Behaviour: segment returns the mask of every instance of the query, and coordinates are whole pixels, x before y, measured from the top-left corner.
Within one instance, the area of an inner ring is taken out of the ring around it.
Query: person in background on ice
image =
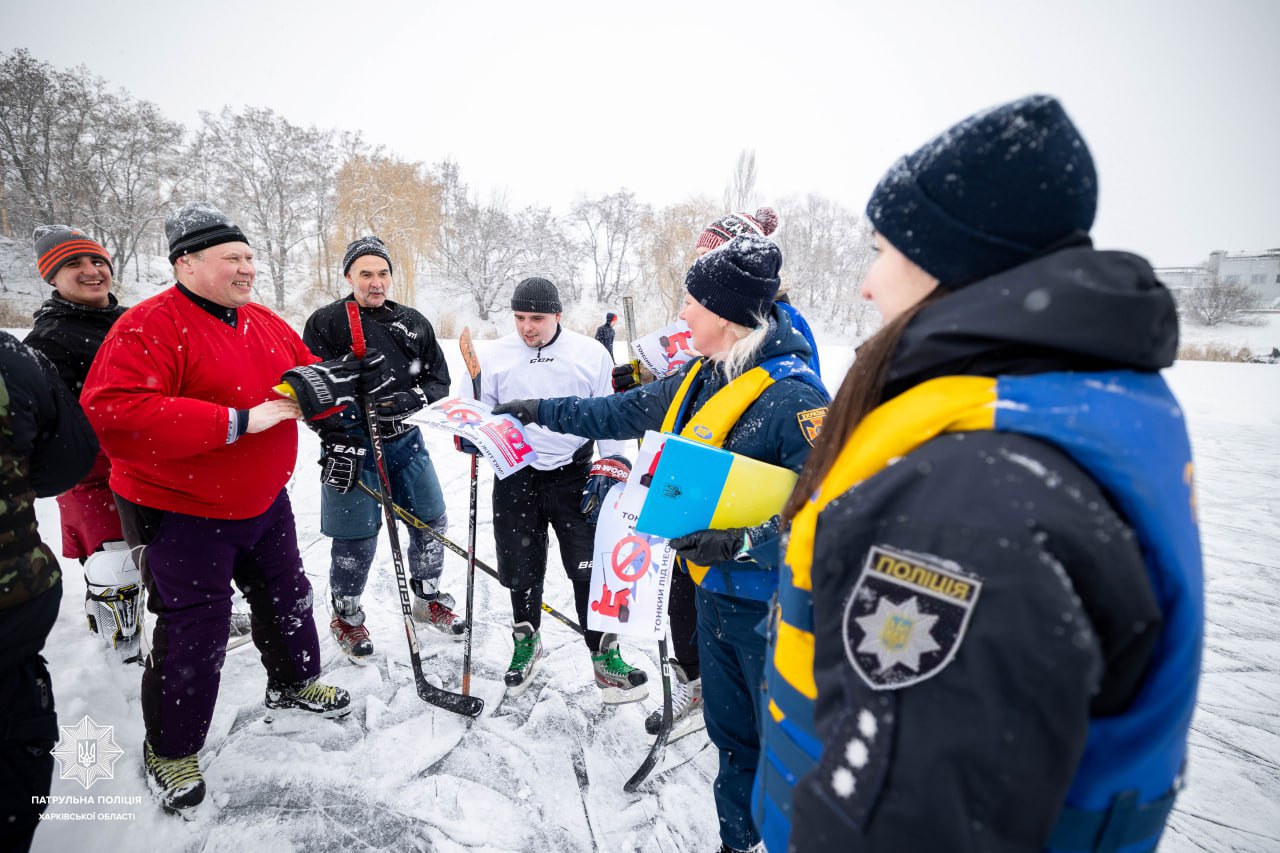
[[[314,311],[304,327],[303,340],[319,359],[336,359],[352,351],[352,337],[346,306],[357,302],[368,349],[384,355],[394,378],[375,405],[394,502],[442,534],[448,529],[444,498],[432,461],[419,429],[404,419],[448,394],[450,378],[447,365],[431,323],[419,311],[388,299],[393,285],[393,269],[387,246],[374,235],[353,240],[343,256],[343,271],[353,294]],[[357,662],[374,652],[360,602],[375,553],[383,514],[379,502],[357,486],[361,483],[376,492],[381,489],[372,453],[366,453],[358,478],[340,485],[324,484],[321,496],[321,531],[332,538],[330,578],[331,632],[343,651]],[[413,592],[412,617],[450,636],[461,637],[466,625],[453,611],[453,597],[438,590],[443,564],[443,545],[426,531],[409,525],[408,564]],[[337,434],[329,438],[366,449],[372,448],[362,409],[351,407],[334,417]]]
[[[615,338],[615,332],[614,325],[617,319],[617,314],[609,311],[606,315],[605,322],[598,327],[595,332],[595,339],[601,343],[609,354],[611,362],[615,362],[613,350]]]
[[[547,430],[603,439],[637,438],[652,429],[697,439],[763,462],[799,471],[808,457],[829,399],[819,377],[807,366],[810,346],[791,324],[790,315],[774,305],[783,255],[774,243],[755,234],[740,236],[698,258],[687,273],[685,305],[680,315],[692,328],[692,345],[705,356],[682,367],[676,374],[624,393],[592,399],[514,399],[496,409]],[[680,571],[688,571],[696,583],[697,639],[707,732],[719,751],[720,762],[714,790],[724,851],[746,851],[761,841],[749,815],[751,787],[759,756],[759,686],[763,678],[765,638],[757,631],[779,582],[776,562],[778,517],[756,527],[698,531],[672,540]],[[686,687],[692,680],[688,671],[676,675]]]
[[[23,342],[47,357],[70,392],[78,399],[91,364],[109,329],[125,311],[111,291],[114,267],[106,249],[81,230],[63,225],[37,226],[34,235],[34,250],[40,275],[54,290],[35,314],[34,326]],[[141,579],[122,534],[118,512],[108,484],[110,464],[105,453],[100,451],[88,476],[57,498],[62,527],[62,555],[80,560],[86,576],[85,608],[90,629],[115,648],[124,662],[141,661],[139,622]]]
[[[35,499],[63,493],[87,475],[98,452],[98,443],[82,412],[49,361],[8,334],[0,331],[0,492],[4,497],[0,502],[0,639],[6,651],[0,657],[0,805],[0,849],[22,853],[28,850],[50,794],[54,760],[51,752],[59,738],[51,679],[41,651],[56,620],[62,596],[61,568],[53,552],[40,540],[35,511]]]
[[[1202,569],[1185,419],[1158,371],[1172,364],[1179,334],[1174,300],[1142,257],[1090,245],[1098,191],[1094,162],[1081,135],[1056,99],[1038,94],[977,113],[899,161],[883,177],[866,205],[878,253],[860,288],[878,306],[886,325],[860,348],[785,513],[791,524],[769,656],[764,743],[755,810],[769,851],[1153,850],[1181,782],[1198,679],[1203,617]]]
[[[129,309],[110,330],[88,376],[80,399],[112,463],[111,481],[128,545],[141,551],[140,565],[155,623],[142,681],[145,774],[162,807],[190,818],[206,793],[198,759],[212,718],[230,617],[233,581],[247,597],[252,613],[252,636],[268,674],[265,704],[272,709],[298,709],[328,716],[343,716],[351,710],[348,692],[319,682],[319,643],[311,613],[312,590],[303,570],[286,486],[297,457],[296,417],[325,415],[385,381],[381,357],[346,358],[320,363],[283,319],[252,300],[253,252],[241,230],[210,204],[190,203],[164,222],[177,284]],[[299,400],[283,399],[272,390],[284,375]]]
[[[532,465],[493,483],[494,531],[500,582],[509,590],[512,604],[514,653],[504,679],[509,693],[516,696],[526,689],[545,655],[540,634],[543,590],[548,558],[548,527],[555,531],[562,563],[571,582],[579,624],[586,628],[596,520],[601,500],[611,485],[626,478],[630,470],[623,442],[600,442],[603,458],[592,464],[594,445],[591,440],[534,427],[525,432],[539,459]],[[560,325],[562,306],[556,286],[545,278],[530,277],[516,285],[511,302],[516,330],[482,350],[480,401],[493,406],[525,397],[573,394],[589,398],[609,395],[612,362],[593,340]],[[584,637],[604,703],[615,704],[639,701],[647,695],[647,674],[623,661],[616,635],[587,630]]]

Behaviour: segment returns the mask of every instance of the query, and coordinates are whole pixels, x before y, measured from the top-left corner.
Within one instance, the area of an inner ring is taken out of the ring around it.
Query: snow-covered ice
[[[110,725],[123,752],[113,775],[85,791],[78,782],[54,778],[54,796],[142,797],[140,805],[50,805],[49,813],[107,812],[124,819],[46,820],[36,834],[35,851],[246,850],[706,851],[719,845],[711,785],[717,757],[701,731],[672,744],[659,775],[635,796],[621,790],[649,748],[642,721],[661,695],[655,649],[624,642],[624,656],[650,673],[651,699],[629,706],[601,707],[585,648],[575,634],[545,615],[542,629],[549,656],[531,688],[517,699],[506,699],[473,723],[423,704],[414,691],[388,548],[382,540],[364,601],[377,654],[367,667],[349,664],[329,638],[324,608],[316,610],[326,680],[351,690],[356,711],[342,722],[282,717],[267,725],[260,712],[266,676],[250,645],[228,655],[213,724],[202,759],[210,794],[199,820],[188,823],[161,813],[147,793],[141,769],[143,731],[138,694],[140,667],[119,665],[85,630],[82,569],[66,559],[63,609],[46,648],[62,726],[89,714],[98,725]],[[1209,625],[1199,709],[1195,720],[1187,785],[1164,839],[1162,850],[1280,851],[1280,621],[1271,610],[1280,573],[1280,366],[1180,362],[1168,375],[1187,412],[1197,459],[1197,489],[1206,560]],[[509,599],[497,583],[477,571],[476,691],[494,703],[511,650]],[[289,483],[305,565],[320,603],[327,599],[328,540],[320,534],[316,441],[303,429],[298,475]],[[446,493],[453,541],[466,542],[469,466],[444,435],[424,431]],[[457,690],[463,646],[424,628],[419,633],[429,679]],[[479,556],[494,563],[488,473],[480,486]],[[571,615],[571,590],[554,557],[547,578],[547,602]],[[465,561],[447,553],[443,588],[463,600]],[[45,499],[37,506],[43,537],[58,550],[57,504]],[[848,347],[823,347],[823,363],[840,371],[849,361]],[[465,376],[455,342],[443,341],[454,377]]]

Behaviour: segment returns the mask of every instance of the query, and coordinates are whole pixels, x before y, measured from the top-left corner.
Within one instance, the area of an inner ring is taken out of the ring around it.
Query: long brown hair
[[[938,287],[917,303],[884,326],[861,346],[824,419],[822,428],[795,487],[782,512],[783,524],[787,524],[814,494],[833,465],[848,439],[864,418],[881,403],[888,369],[905,328],[924,307],[945,295],[945,288]]]

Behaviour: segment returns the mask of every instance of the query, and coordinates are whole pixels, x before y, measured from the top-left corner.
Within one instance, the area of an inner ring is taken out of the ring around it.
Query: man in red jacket
[[[243,232],[214,207],[193,202],[165,221],[176,285],[128,310],[110,330],[87,377],[81,402],[112,462],[110,484],[117,497],[126,541],[141,552],[141,566],[155,625],[142,683],[146,774],[163,808],[190,818],[206,794],[197,759],[212,717],[229,625],[233,582],[244,592],[252,612],[252,637],[269,675],[265,705],[343,717],[351,708],[348,692],[319,683],[319,645],[312,613],[312,590],[303,570],[292,511],[285,487],[298,456],[295,418],[316,415],[320,397],[332,411],[378,385],[380,367],[372,357],[361,362],[350,357],[320,364],[282,318],[252,300],[253,253]],[[272,391],[288,370],[291,384],[308,386],[298,404]]]

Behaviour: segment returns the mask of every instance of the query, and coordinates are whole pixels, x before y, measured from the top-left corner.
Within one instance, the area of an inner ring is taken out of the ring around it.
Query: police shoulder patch
[[[897,551],[878,545],[872,547],[844,608],[843,631],[846,656],[861,679],[874,690],[897,690],[934,677],[951,662],[960,646],[981,589],[981,581],[955,567],[944,567],[938,558]]]
[[[796,415],[801,431],[807,441],[812,447],[820,431],[828,408],[824,406],[800,412]]]

